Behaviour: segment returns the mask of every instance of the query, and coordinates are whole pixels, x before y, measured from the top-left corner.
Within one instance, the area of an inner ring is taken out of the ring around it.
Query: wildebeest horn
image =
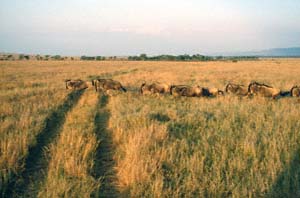
[[[140,88],[140,93],[143,94],[143,90],[142,89],[146,84],[146,82],[143,82]]]
[[[228,93],[228,89],[231,84],[232,83],[228,83],[225,89],[225,92]]]
[[[250,90],[251,86],[255,84],[257,82],[251,82],[248,87],[248,93],[250,93]]]

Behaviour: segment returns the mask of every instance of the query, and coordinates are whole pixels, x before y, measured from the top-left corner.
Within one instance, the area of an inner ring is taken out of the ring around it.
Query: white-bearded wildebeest
[[[271,87],[271,86],[256,82],[253,82],[249,84],[248,89],[248,94],[251,95],[256,95],[264,97],[272,97],[274,99],[281,94],[281,90],[276,88]]]
[[[171,95],[176,96],[196,97],[207,96],[211,96],[211,95],[208,88],[202,88],[199,86],[195,86],[181,85],[172,85],[170,89],[170,91]]]
[[[88,88],[88,86],[87,82],[84,81],[80,79],[74,80],[69,79],[65,80],[66,85],[66,89],[69,89],[80,90]]]
[[[153,94],[161,94],[170,93],[170,85],[163,83],[155,83],[149,84],[143,83],[140,88],[140,93],[144,95]]]
[[[97,80],[92,80],[92,85],[95,86],[95,90],[97,91],[99,90],[103,91],[114,90],[119,90],[125,92],[127,91],[122,85],[120,82],[110,79],[95,79]]]
[[[225,89],[226,93],[232,94],[240,96],[247,96],[248,92],[248,87],[247,87],[244,85],[235,84],[231,83],[228,83]]]

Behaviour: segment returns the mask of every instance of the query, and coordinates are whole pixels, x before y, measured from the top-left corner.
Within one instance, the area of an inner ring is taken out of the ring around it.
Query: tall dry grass
[[[44,121],[49,114],[56,109],[59,104],[63,101],[66,96],[66,93],[61,91],[57,84],[45,81],[45,79],[41,79],[40,70],[35,71],[30,68],[23,67],[16,63],[11,63],[1,62],[0,99],[1,103],[0,108],[0,114],[1,116],[0,123],[0,181],[1,191],[5,190],[8,182],[12,179],[13,175],[16,175],[23,170],[24,160],[28,153],[28,146],[36,144],[35,138],[45,125]],[[45,78],[49,77],[45,74]]]
[[[277,101],[261,98],[248,99],[229,96],[218,98],[174,98],[170,96],[155,97],[141,96],[135,93],[117,95],[111,98],[109,105],[111,112],[110,124],[117,149],[115,158],[119,189],[124,196],[139,197],[247,197],[269,196],[273,197],[300,196],[299,192],[300,184],[298,180],[300,169],[296,166],[299,154],[300,123],[299,100],[294,98],[283,98]],[[297,75],[299,71],[298,60],[280,60],[276,59],[253,62],[241,62],[237,63],[223,62],[195,63],[175,63],[165,62],[157,64],[149,63],[152,67],[143,68],[143,72],[132,74],[130,78],[120,77],[138,88],[140,81],[162,81],[177,84],[198,84],[203,86],[223,88],[228,81],[247,84],[252,80],[263,82],[287,91],[295,84],[299,84],[299,79]]]
[[[52,114],[59,111],[57,108],[66,101],[69,93],[65,89],[64,80],[70,78],[88,80],[94,76],[109,76],[109,74],[120,74],[128,71],[129,67],[125,67],[120,63],[110,63],[108,68],[105,63],[100,62],[62,61],[53,61],[49,62],[45,61],[0,61],[0,99],[1,103],[0,108],[0,185],[1,187],[0,194],[6,192],[8,183],[18,183],[18,176],[24,171],[25,163],[29,148],[34,147],[37,143],[36,137],[43,131],[46,126],[48,117]]]
[[[54,61],[48,62],[32,61],[0,62],[1,85],[0,90],[1,108],[0,147],[1,189],[5,188],[14,174],[22,172],[29,147],[36,145],[36,138],[43,129],[48,116],[57,111],[57,107],[65,101],[69,92],[66,92],[63,80],[69,78],[80,78],[86,80],[99,76],[112,78],[120,81],[130,91],[126,93],[114,93],[109,99],[107,108],[110,113],[109,126],[115,151],[112,158],[115,162],[116,179],[113,184],[123,197],[257,197],[261,196],[280,197],[299,196],[299,182],[300,170],[298,166],[299,159],[299,99],[285,97],[275,101],[262,98],[247,99],[230,96],[215,98],[174,98],[170,96],[140,96],[137,91],[142,82],[158,81],[173,84],[183,84],[198,85],[223,89],[227,82],[247,84],[254,79],[287,91],[294,85],[300,84],[299,73],[299,59],[266,59],[261,61],[219,62],[169,62],[85,61]],[[88,196],[99,187],[99,181],[92,177],[90,171],[93,167],[97,144],[93,129],[96,110],[96,95],[88,89],[77,105],[70,111],[57,139],[45,153],[49,153],[49,167],[45,181],[38,181],[42,186],[38,196]]]
[[[96,108],[98,100],[97,94],[89,90],[87,90],[72,111],[67,115],[65,123],[57,141],[50,146],[49,150],[51,158],[49,162],[47,177],[44,185],[39,193],[38,197],[88,197],[99,188],[100,182],[94,179],[90,174],[94,163],[94,157],[98,143],[94,131],[94,121],[96,112]]]
[[[237,197],[250,197],[265,196],[276,191],[276,195],[287,196],[291,189],[300,188],[296,175],[286,175],[285,182],[277,189],[271,188],[277,182],[279,176],[295,158],[295,152],[298,152],[300,138],[299,133],[300,123],[299,119],[300,113],[297,108],[298,104],[294,100],[288,99],[284,101],[272,101],[261,99],[241,99],[229,97],[212,99],[175,99],[171,97],[157,98],[151,97],[121,95],[111,99],[110,105],[111,111],[111,126],[113,130],[113,136],[117,145],[116,165],[121,192],[128,196],[135,197],[222,197],[230,196]]]

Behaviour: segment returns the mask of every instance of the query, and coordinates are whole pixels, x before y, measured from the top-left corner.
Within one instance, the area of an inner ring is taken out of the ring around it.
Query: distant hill
[[[292,48],[275,48],[264,50],[259,51],[255,51],[236,53],[228,54],[226,55],[232,56],[230,55],[239,56],[251,56],[268,57],[300,57],[300,47],[294,47]]]
[[[275,48],[258,51],[253,51],[237,52],[233,52],[212,54],[210,55],[217,56],[215,55],[230,56],[249,56],[268,57],[300,57],[300,47],[292,47],[290,48]]]
[[[275,48],[261,51],[255,52],[250,53],[250,55],[263,56],[271,56],[288,57],[300,57],[300,47],[294,47],[292,48]]]

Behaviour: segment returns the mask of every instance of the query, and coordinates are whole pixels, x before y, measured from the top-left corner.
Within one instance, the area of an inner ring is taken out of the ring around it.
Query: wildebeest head
[[[290,91],[290,95],[293,97],[300,97],[300,87],[298,86],[293,86]]]
[[[146,95],[147,94],[151,94],[151,86],[146,84],[145,82],[143,83],[142,84],[140,88],[140,93]]]
[[[70,89],[69,88],[74,89],[81,90],[79,89],[84,89],[88,88],[88,86],[86,82],[81,80],[81,79],[74,80],[68,79],[66,81],[65,79],[66,85],[66,89]]]
[[[66,85],[66,89],[73,88],[74,88],[74,85],[82,80],[79,79],[75,80],[68,79],[66,80],[65,81]]]
[[[72,80],[70,79],[66,79],[65,81],[66,89],[68,89],[68,82]]]

